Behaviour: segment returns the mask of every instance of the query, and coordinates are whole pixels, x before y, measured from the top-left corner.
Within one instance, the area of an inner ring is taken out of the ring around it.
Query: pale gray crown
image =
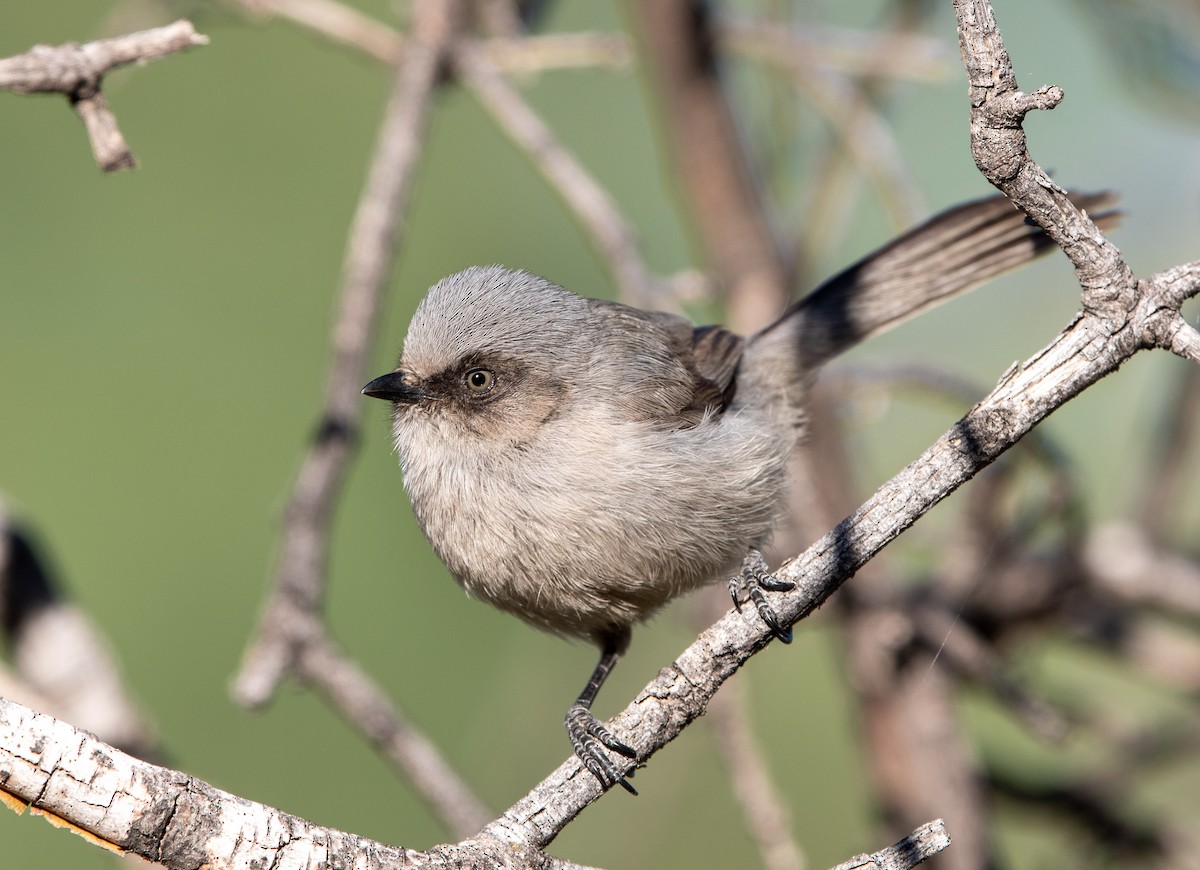
[[[431,288],[414,314],[402,352],[402,366],[423,376],[445,369],[471,353],[498,353],[527,358],[531,352],[558,356],[557,350],[573,344],[579,337],[579,324],[586,316],[588,301],[540,277],[524,271],[494,265],[472,267],[444,278]]]

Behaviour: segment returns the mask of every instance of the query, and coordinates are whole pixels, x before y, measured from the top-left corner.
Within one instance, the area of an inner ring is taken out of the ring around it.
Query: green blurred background
[[[235,708],[227,690],[259,612],[276,553],[279,516],[321,402],[335,289],[346,235],[390,79],[385,69],[280,23],[252,23],[221,4],[137,5],[81,0],[9,0],[0,6],[0,56],[190,17],[212,44],[108,79],[107,93],[141,168],[107,177],[94,167],[81,126],[62,98],[0,94],[0,491],[39,532],[70,591],[111,639],[130,686],[152,716],[177,766],[222,788],[331,826],[419,849],[447,838],[406,785],[312,695],[289,684],[264,714]],[[594,650],[542,635],[463,596],[416,531],[388,443],[384,407],[370,403],[364,442],[337,519],[330,606],[334,631],[498,811],[508,806],[568,754],[560,716],[593,664]],[[1067,101],[1028,122],[1034,156],[1068,187],[1118,190],[1128,217],[1116,240],[1141,275],[1200,255],[1200,167],[1193,82],[1176,76],[1176,92],[1122,60],[1177,65],[1100,20],[1135,4],[1010,0],[998,13],[1022,86],[1063,85]],[[498,262],[531,269],[590,296],[614,292],[603,266],[555,196],[467,96],[451,89],[439,99],[371,375],[389,369],[411,313],[429,283],[468,264]],[[838,670],[839,644],[819,618],[800,626],[794,646],[767,650],[744,673],[767,753],[791,802],[795,830],[815,868],[879,846],[856,747],[854,718]],[[551,849],[565,858],[612,867],[749,866],[758,860],[740,826],[705,723],[700,722],[638,774],[639,799],[608,795],[570,826]],[[553,72],[526,83],[528,97],[615,197],[637,230],[651,267],[663,275],[694,264],[645,93],[635,72]],[[928,362],[987,384],[1049,340],[1078,307],[1069,267],[1055,260],[1007,278],[876,341],[854,358]],[[1075,461],[1097,514],[1117,516],[1145,461],[1140,449],[1183,362],[1161,354],[1136,360],[1047,423]],[[989,193],[967,152],[967,105],[948,2],[935,18],[950,58],[943,81],[899,87],[889,116],[929,209]],[[962,408],[924,406],[883,412],[852,434],[863,483],[881,482],[955,420]],[[602,716],[616,711],[695,635],[692,611],[677,604],[642,630],[597,705]],[[0,811],[0,867],[107,867],[110,857],[44,822]],[[826,275],[895,232],[869,191],[857,207],[854,231],[813,270]],[[1069,760],[1073,747],[1047,754],[982,702],[970,709],[982,751]],[[624,29],[619,7],[575,0],[553,4],[545,30]],[[1069,831],[1005,840],[1013,866],[1052,866]],[[1067,650],[1035,664],[1044,681],[1109,679],[1086,653]],[[870,27],[880,3],[806,5],[804,20]],[[1200,770],[1176,771],[1146,801],[1197,801]],[[355,4],[387,21],[396,17],[388,1]],[[917,529],[926,547],[936,546],[937,515]]]

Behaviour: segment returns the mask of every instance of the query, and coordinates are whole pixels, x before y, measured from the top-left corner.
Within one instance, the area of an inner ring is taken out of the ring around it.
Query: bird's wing
[[[593,300],[592,305],[605,322],[604,341],[591,356],[596,381],[610,387],[609,399],[632,419],[655,420],[673,428],[687,428],[698,424],[705,416],[724,411],[731,397],[742,339],[718,327],[695,329],[687,319],[673,314],[645,311],[613,302]]]
[[[713,325],[692,329],[692,351],[695,369],[702,378],[712,383],[720,392],[720,409],[723,410],[732,402],[736,388],[736,377],[746,340],[741,336],[721,326]]]

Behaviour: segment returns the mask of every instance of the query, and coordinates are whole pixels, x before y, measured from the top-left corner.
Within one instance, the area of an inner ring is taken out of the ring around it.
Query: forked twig
[[[105,172],[137,165],[101,90],[102,78],[115,67],[134,63],[141,64],[193,46],[207,44],[208,38],[196,32],[189,21],[179,20],[167,26],[83,44],[69,43],[55,47],[39,45],[24,54],[0,60],[0,88],[20,93],[60,93],[67,96],[86,128],[96,161]]]

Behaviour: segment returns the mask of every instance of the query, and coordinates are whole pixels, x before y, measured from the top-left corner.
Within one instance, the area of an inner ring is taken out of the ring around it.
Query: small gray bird
[[[393,438],[418,522],[438,555],[468,592],[551,633],[594,641],[602,655],[584,690],[565,717],[573,750],[604,787],[628,784],[637,753],[605,728],[589,710],[597,692],[630,640],[631,628],[676,596],[728,576],[735,605],[748,598],[780,640],[790,640],[790,627],[779,624],[764,592],[790,588],[771,577],[760,553],[786,506],[788,458],[803,430],[805,394],[818,368],[836,354],[909,316],[1036,256],[1051,243],[1001,196],[943,212],[821,285],[748,339],[717,326],[697,327],[681,317],[578,296],[538,276],[497,266],[474,267],[445,278],[430,289],[414,314],[397,369],[370,382],[362,393],[393,402]],[[1107,195],[1075,197],[1087,209],[1107,204]],[[615,761],[604,747],[632,761]]]

